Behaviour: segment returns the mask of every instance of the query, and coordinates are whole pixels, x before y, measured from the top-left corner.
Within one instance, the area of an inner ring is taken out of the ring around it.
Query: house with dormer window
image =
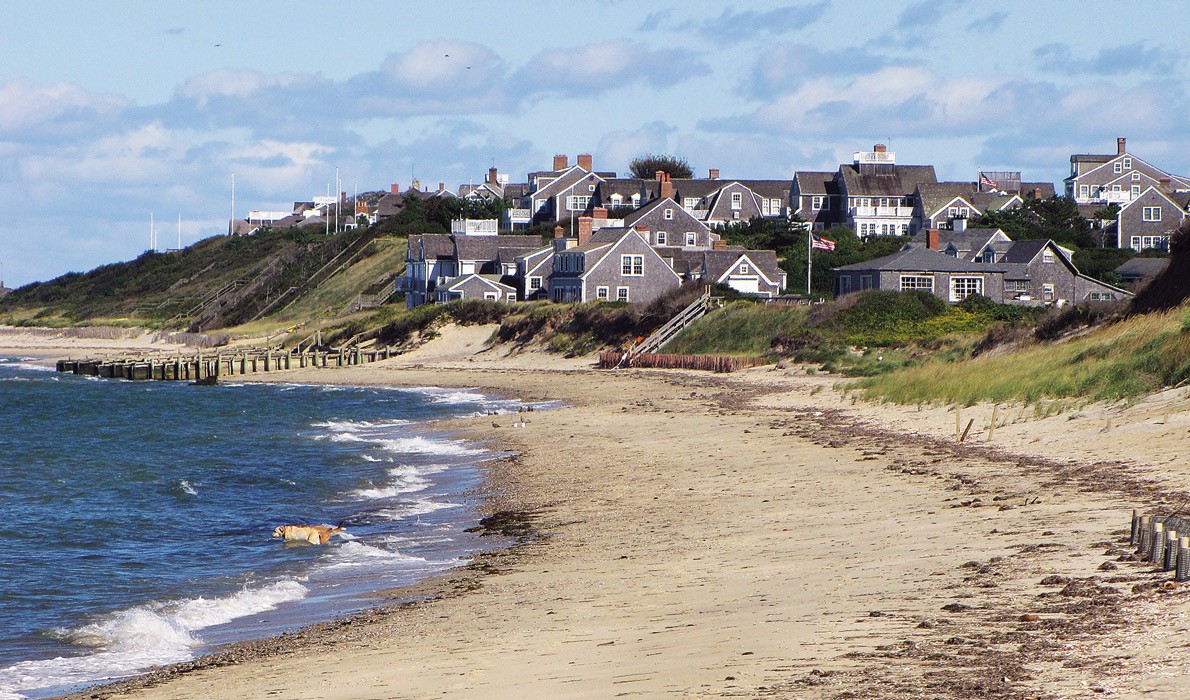
[[[595,301],[650,302],[681,284],[681,279],[668,262],[660,256],[636,228],[607,227],[591,233],[587,219],[572,247],[563,241],[555,252],[553,267],[549,280],[549,298],[557,302],[586,302]]]
[[[876,144],[871,152],[855,152],[853,163],[840,165],[835,181],[843,209],[840,213],[840,222],[851,227],[862,237],[877,235],[908,235],[916,233],[914,218],[915,194],[919,185],[936,183],[937,179],[933,166],[913,165],[897,165],[895,155],[882,144]]]
[[[1150,249],[1169,251],[1170,236],[1180,226],[1190,210],[1190,193],[1172,193],[1150,186],[1142,193],[1122,206],[1117,216],[1116,224],[1117,244],[1118,248],[1138,251]]]
[[[709,229],[707,225],[695,217],[669,195],[652,201],[627,216],[623,220],[623,226],[637,229],[651,245],[667,247],[698,248],[711,248],[720,236]]]
[[[1067,196],[1082,205],[1127,204],[1140,196],[1151,187],[1169,193],[1190,192],[1190,178],[1171,174],[1128,152],[1125,138],[1117,138],[1117,154],[1075,154],[1070,157],[1071,173],[1064,181]]]

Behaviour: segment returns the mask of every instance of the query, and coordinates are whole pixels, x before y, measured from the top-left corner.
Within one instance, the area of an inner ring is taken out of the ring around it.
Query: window
[[[860,286],[861,290],[869,290],[873,288],[873,275],[861,275],[860,280]]]
[[[1022,293],[1028,291],[1028,280],[1006,280],[1004,283],[1005,292],[1014,293]]]
[[[1053,284],[1043,284],[1043,297],[1044,301],[1053,301],[1055,297],[1055,289]]]
[[[607,301],[609,298],[609,287],[605,286],[597,287],[596,294],[597,300],[603,301]]]
[[[614,206],[618,206],[622,204],[623,199],[621,195],[617,193],[611,195],[609,199],[611,204]]]
[[[697,237],[695,232],[686,232],[685,236],[686,246],[693,246],[697,244]]]
[[[1142,249],[1147,249],[1168,250],[1169,239],[1168,236],[1159,235],[1157,236],[1147,236],[1141,237],[1141,243]]]
[[[1117,184],[1113,184],[1111,187],[1111,191],[1114,192],[1118,192],[1122,191],[1121,189],[1121,185]]]
[[[569,211],[584,211],[589,207],[591,200],[591,196],[569,196],[567,199],[567,207]]]
[[[595,192],[596,188],[596,185],[594,184],[590,184],[589,187],[589,192]]]
[[[484,292],[483,297],[486,300],[491,301],[495,301],[499,300],[499,294],[495,292]]]
[[[542,285],[542,277],[538,276],[533,276],[529,278],[529,290],[539,290]]]
[[[699,202],[699,198],[694,198],[688,197],[683,199],[683,204],[684,208],[689,209],[697,209]]]
[[[616,300],[625,302],[629,301],[629,287],[617,287],[617,295]]]
[[[1108,292],[1091,292],[1089,296],[1090,301],[1111,301],[1114,299],[1114,295]]]
[[[1143,207],[1142,216],[1143,221],[1150,222],[1161,222],[1161,208],[1156,206],[1154,207]]]
[[[982,277],[951,277],[951,301],[957,302],[961,301],[969,296],[983,294],[983,283],[984,281]]]
[[[506,301],[511,303],[516,301],[516,294],[514,293],[507,293],[506,296]]]
[[[663,218],[666,220],[673,220],[674,213],[672,208],[664,208]]]
[[[1122,159],[1122,167],[1125,169],[1132,169],[1132,160],[1129,156]]]
[[[734,211],[742,208],[742,193],[736,192],[731,193],[731,207]]]
[[[934,288],[934,277],[931,275],[901,275],[900,280],[900,291],[923,290],[933,292]]]
[[[622,269],[621,274],[624,276],[643,276],[643,255],[621,255],[621,261]]]
[[[1054,261],[1054,255],[1052,250],[1048,249],[1043,251],[1042,258],[1042,262],[1048,264],[1052,264]]]
[[[739,267],[739,274],[744,275],[750,274],[750,266],[747,264],[741,264]]]
[[[849,293],[852,287],[852,280],[850,276],[840,276],[838,279],[838,294],[841,295]]]
[[[820,210],[824,208],[824,197],[820,196],[813,196],[811,199],[811,209],[816,210]]]
[[[1122,173],[1124,168],[1123,167],[1123,162],[1118,161],[1113,164],[1113,172],[1116,174]]]
[[[1141,174],[1138,172],[1133,172],[1131,175],[1131,180],[1135,182],[1136,182],[1141,180]]]
[[[1134,198],[1139,197],[1142,188],[1138,185],[1133,185],[1130,189],[1131,197]]]
[[[901,228],[900,232],[902,236],[909,235],[909,225],[910,224],[906,223],[901,224]]]
[[[1130,247],[1135,250],[1141,250],[1141,236],[1132,236],[1130,239]]]
[[[1089,198],[1089,185],[1081,185],[1079,189],[1080,197],[1083,198]]]
[[[668,245],[667,240],[667,231],[656,231],[656,245]]]

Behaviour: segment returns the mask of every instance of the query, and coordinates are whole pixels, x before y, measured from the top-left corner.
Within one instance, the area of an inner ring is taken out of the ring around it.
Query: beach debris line
[[[632,354],[626,366],[622,364],[629,354],[617,351],[600,352],[599,367],[603,369],[613,369],[625,366],[644,368],[690,369],[726,373],[766,364],[767,360],[762,357],[746,357],[711,355],[693,355],[648,353]]]

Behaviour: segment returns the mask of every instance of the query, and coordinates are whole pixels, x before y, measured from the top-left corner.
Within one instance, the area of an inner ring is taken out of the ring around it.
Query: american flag
[[[990,178],[982,172],[980,174],[980,186],[989,190],[994,190],[998,188],[998,183]]]
[[[830,251],[834,250],[836,246],[835,241],[821,237],[815,234],[812,234],[812,248]]]

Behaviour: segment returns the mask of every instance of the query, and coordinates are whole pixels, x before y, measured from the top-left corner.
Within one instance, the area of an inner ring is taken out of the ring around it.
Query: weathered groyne
[[[368,364],[387,359],[397,353],[386,347],[378,349],[349,348],[325,350],[254,349],[230,352],[196,353],[192,355],[71,360],[59,360],[56,365],[57,371],[95,377],[133,380],[194,381],[311,367],[339,367]]]

